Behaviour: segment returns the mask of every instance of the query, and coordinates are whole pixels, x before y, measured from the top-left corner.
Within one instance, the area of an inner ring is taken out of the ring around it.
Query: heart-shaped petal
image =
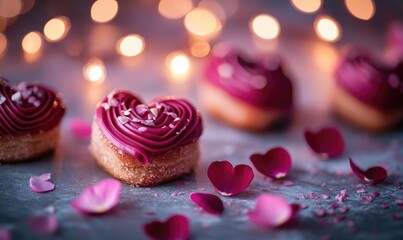
[[[227,161],[216,161],[211,163],[208,169],[208,177],[210,181],[214,187],[218,192],[224,196],[230,196],[235,195],[240,193],[248,187],[254,177],[252,168],[247,165],[243,164],[238,165],[234,167]]]
[[[186,216],[180,215],[174,215],[170,217],[164,222],[154,221],[145,224],[143,228],[145,232],[151,239],[158,240],[183,240],[188,239],[190,232],[190,225],[189,221]]]
[[[11,240],[11,236],[10,232],[6,229],[0,227],[0,240]]]
[[[205,211],[211,214],[215,215],[219,215],[223,213],[224,209],[224,207],[223,203],[220,198],[212,194],[204,193],[200,193],[194,192],[189,195],[190,199]]]
[[[57,232],[58,228],[58,222],[57,218],[53,215],[50,215],[46,216],[38,216],[30,217],[28,220],[28,224],[32,229],[38,233],[45,234],[53,234]]]
[[[117,180],[113,179],[106,179],[97,183],[91,187],[87,188],[75,199],[71,202],[71,206],[79,212],[86,214],[97,214],[104,213],[108,211],[114,207],[118,202],[121,189],[121,182]]]
[[[385,180],[387,176],[387,171],[382,167],[378,166],[372,167],[368,169],[365,171],[358,167],[350,157],[349,159],[350,165],[353,172],[359,179],[363,180],[368,183],[373,184],[377,184]]]
[[[309,131],[305,131],[305,139],[308,144],[313,151],[321,155],[325,158],[331,158],[339,156],[344,152],[345,145],[344,144],[344,140],[340,132],[337,128],[331,127],[327,127],[315,132]]]
[[[51,177],[51,175],[50,173],[46,173],[39,176],[32,176],[30,179],[30,186],[31,190],[38,193],[47,192],[53,190],[55,187],[56,186],[52,183],[48,181]]]
[[[132,156],[144,164],[148,163],[149,159],[153,156],[166,152],[174,148],[189,144],[198,140],[202,133],[202,120],[199,112],[187,101],[183,99],[171,97],[167,97],[154,100],[151,104],[145,105],[134,93],[123,91],[114,91],[104,98],[97,107],[95,119],[100,129],[107,139],[115,146],[127,154]]]
[[[247,214],[250,220],[255,223],[261,226],[269,228],[273,228],[282,226],[295,218],[300,208],[298,204],[290,204],[283,198],[279,196],[267,194],[262,194],[257,198],[256,203],[255,209],[248,212]]]
[[[273,178],[277,179],[285,177],[291,169],[292,162],[291,157],[287,150],[281,147],[276,147],[271,149],[266,153],[262,155],[257,153],[250,156],[250,160],[258,171],[264,175]]]
[[[78,138],[85,139],[89,139],[89,138],[91,134],[91,128],[90,124],[86,121],[80,118],[75,118],[70,121],[70,129],[72,133],[73,134]]]

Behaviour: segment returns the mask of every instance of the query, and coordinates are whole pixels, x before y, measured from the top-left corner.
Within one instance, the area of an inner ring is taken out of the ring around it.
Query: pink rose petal
[[[207,212],[211,214],[218,215],[222,214],[224,210],[224,206],[223,203],[220,198],[212,194],[204,193],[198,193],[194,192],[190,194],[190,199]]]
[[[73,135],[79,138],[86,139],[87,139],[90,137],[91,133],[91,125],[86,121],[80,118],[75,118],[70,121],[70,129]]]
[[[190,225],[189,221],[186,216],[180,215],[174,215],[170,217],[164,222],[156,221],[150,222],[144,225],[143,228],[145,232],[151,239],[160,240],[181,240],[188,239],[190,232]]]
[[[39,176],[32,176],[30,179],[30,187],[32,191],[39,193],[47,192],[53,190],[55,187],[56,186],[52,183],[48,181],[51,177],[51,175],[50,173],[46,173]]]
[[[255,209],[248,212],[247,214],[250,220],[255,223],[261,226],[271,228],[279,227],[289,222],[295,218],[300,208],[298,204],[289,204],[286,200],[279,196],[267,194],[263,194],[258,197],[256,201],[256,205]]]
[[[6,229],[2,228],[0,228],[0,240],[11,240],[11,236],[10,232]]]
[[[79,212],[86,214],[97,214],[104,213],[108,211],[114,207],[118,202],[122,184],[120,181],[113,179],[106,179],[97,183],[91,187],[87,188],[76,198],[71,202],[71,206]]]
[[[320,130],[316,132],[309,131],[305,131],[305,139],[307,143],[313,151],[319,154],[324,156],[324,158],[331,158],[339,156],[344,152],[345,147],[343,138],[340,132],[337,128],[328,127]]]
[[[53,234],[57,232],[58,228],[58,222],[57,218],[53,215],[49,215],[47,216],[40,216],[30,217],[28,220],[28,225],[36,232],[42,234]]]
[[[278,179],[286,176],[291,169],[292,162],[291,161],[291,157],[287,150],[281,147],[276,147],[271,149],[266,153],[262,155],[257,153],[250,156],[250,160],[258,171],[264,175],[273,178]]]
[[[216,161],[211,163],[208,169],[208,177],[216,190],[221,194],[225,196],[230,196],[235,195],[240,193],[249,186],[254,177],[252,168],[247,165],[243,164],[238,165],[234,168],[228,161]]]
[[[385,180],[387,176],[387,172],[384,168],[379,166],[373,167],[370,168],[365,171],[360,168],[355,164],[351,158],[349,160],[351,168],[353,172],[358,178],[367,182],[368,183],[373,184],[377,184]]]

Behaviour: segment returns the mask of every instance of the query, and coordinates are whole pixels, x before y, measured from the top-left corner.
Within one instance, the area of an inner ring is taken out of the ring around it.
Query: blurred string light
[[[275,38],[279,35],[280,31],[280,27],[279,23],[276,18],[270,15],[266,14],[261,14],[255,17],[254,17],[250,24],[250,27],[253,33],[259,37],[263,39],[269,40]]]
[[[195,42],[191,45],[190,52],[194,57],[196,57],[200,58],[204,57],[208,55],[211,49],[210,45],[208,42],[200,41],[199,42]]]
[[[50,42],[56,42],[60,41],[64,39],[68,33],[70,29],[70,22],[68,18],[63,16],[59,16],[61,17],[54,18],[50,20],[45,24],[44,29],[43,31],[46,39]]]
[[[160,0],[159,4],[158,5],[158,10],[161,15],[166,18],[171,19],[178,19],[184,16],[193,8],[193,4],[192,0]]]
[[[181,51],[176,51],[171,53],[166,57],[165,62],[166,65],[169,73],[172,78],[172,81],[176,83],[185,83],[190,72],[191,64],[189,57],[183,52]]]
[[[0,15],[1,17],[10,18],[17,16],[19,14],[20,14],[22,8],[22,4],[21,0],[0,0]]]
[[[292,6],[298,10],[307,13],[313,13],[319,10],[322,4],[322,0],[291,0]]]
[[[7,39],[5,35],[1,33],[0,34],[0,57],[5,53],[7,46]]]
[[[212,12],[210,10],[198,7],[194,9],[187,14],[184,19],[184,24],[186,29],[195,37],[206,39],[210,39],[216,36],[220,31],[222,27],[221,23],[217,16]]]
[[[373,1],[374,0],[344,0],[346,7],[351,14],[357,18],[363,20],[367,20],[371,19],[374,16],[375,12],[375,5]]]
[[[91,18],[96,22],[103,23],[111,21],[116,15],[118,11],[118,5],[117,1],[113,0],[98,0],[93,3],[93,4],[91,8]]]
[[[128,57],[133,57],[138,55],[143,52],[145,46],[145,42],[143,37],[137,34],[132,34],[123,37],[119,39],[116,45],[116,50],[118,54]]]
[[[42,38],[40,33],[38,32],[31,32],[24,36],[24,37],[22,41],[22,48],[25,53],[30,54],[35,54],[39,53],[42,47]]]
[[[314,24],[314,28],[318,36],[325,41],[334,42],[340,39],[341,34],[341,30],[340,26],[337,21],[327,16],[320,16],[315,20]]]
[[[106,70],[104,64],[101,59],[95,58],[94,58],[89,60],[87,64],[83,67],[83,75],[86,80],[93,83],[100,84],[105,81],[106,77]]]

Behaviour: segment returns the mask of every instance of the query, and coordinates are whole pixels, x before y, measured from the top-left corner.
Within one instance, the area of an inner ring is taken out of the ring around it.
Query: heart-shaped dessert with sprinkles
[[[63,116],[65,111],[65,107],[59,95],[50,89],[41,85],[33,83],[21,83],[17,86],[13,86],[6,81],[1,79],[0,82],[0,162],[9,162],[20,161],[36,157],[46,152],[55,148],[59,134],[59,125]]]
[[[159,98],[148,104],[144,104],[135,94],[125,91],[113,91],[98,104],[94,120],[90,150],[96,159],[99,165],[112,175],[129,183],[140,186],[153,185],[175,179],[180,176],[191,171],[197,162],[199,155],[197,140],[202,133],[202,120],[199,112],[186,100],[174,97]]]

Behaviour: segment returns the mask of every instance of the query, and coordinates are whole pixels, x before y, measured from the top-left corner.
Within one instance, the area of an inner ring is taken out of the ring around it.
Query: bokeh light
[[[341,30],[340,26],[337,22],[337,21],[327,16],[322,16],[318,18],[317,18],[314,23],[314,27],[317,34],[320,38],[326,41],[334,42],[340,39],[341,34]]]
[[[118,11],[118,5],[117,1],[113,0],[98,0],[93,3],[93,4],[91,8],[91,18],[96,22],[104,23],[112,20],[116,15]]]
[[[105,81],[106,77],[106,70],[104,64],[101,59],[94,58],[89,60],[87,64],[83,67],[83,72],[84,78],[88,81],[93,83],[100,84]]]
[[[192,0],[161,0],[158,5],[158,10],[161,15],[166,18],[171,19],[178,19],[184,16],[193,8],[193,4]]]
[[[123,56],[132,57],[139,55],[143,51],[145,46],[145,42],[143,37],[137,34],[133,34],[122,37],[117,43],[116,46],[116,51]]]
[[[26,35],[25,36],[22,41],[22,47],[24,52],[28,54],[36,54],[41,50],[42,44],[42,38],[40,33],[38,32],[31,32]]]
[[[307,13],[313,13],[319,10],[322,4],[322,0],[291,0],[292,5],[298,10]]]
[[[6,29],[7,25],[7,19],[3,17],[0,16],[0,33],[4,31]]]
[[[191,54],[195,57],[201,58],[207,56],[209,53],[211,48],[209,43],[208,42],[200,41],[201,42],[196,42],[192,44],[190,50]]]
[[[189,58],[184,52],[180,51],[176,51],[169,54],[166,58],[165,62],[168,70],[172,79],[175,83],[185,83],[190,72],[191,63]]]
[[[5,35],[1,33],[0,34],[0,56],[2,56],[5,52],[7,48],[7,39]]]
[[[68,33],[70,29],[70,22],[68,18],[63,16],[59,16],[61,17],[54,18],[50,20],[45,24],[44,29],[43,31],[46,39],[50,42],[56,42],[60,41],[65,38]]]
[[[201,8],[209,10],[215,14],[222,22],[226,20],[227,18],[225,10],[223,8],[218,1],[212,0],[202,0],[198,5],[199,8]]]
[[[20,13],[22,6],[21,0],[0,0],[0,17],[11,18],[16,16]]]
[[[254,34],[263,39],[267,39],[267,40],[276,38],[279,35],[280,31],[280,26],[277,20],[272,16],[265,14],[261,14],[257,16],[251,21],[250,27]]]
[[[375,5],[373,1],[371,0],[345,0],[345,3],[346,7],[351,14],[357,18],[363,20],[368,20],[372,18],[374,16],[375,12]]]
[[[22,6],[20,12],[20,14],[23,14],[29,12],[33,7],[35,3],[35,0],[22,0]]]
[[[222,26],[220,21],[216,15],[208,9],[200,8],[195,8],[185,16],[184,22],[185,26],[188,31],[196,36],[204,38],[211,38],[215,36],[220,31]]]

